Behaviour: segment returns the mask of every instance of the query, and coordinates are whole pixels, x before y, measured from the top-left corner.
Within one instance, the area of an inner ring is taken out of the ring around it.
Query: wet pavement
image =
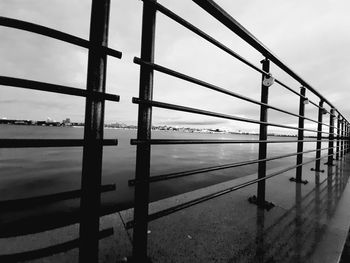
[[[310,172],[311,164],[303,167],[303,178],[310,182],[305,185],[292,182],[288,179],[296,175],[293,170],[267,180],[266,197],[267,201],[271,202],[276,206],[267,212],[248,202],[248,198],[256,194],[256,185],[252,185],[210,200],[150,222],[148,234],[149,243],[148,252],[152,262],[247,262],[309,262],[326,263],[339,262],[349,229],[350,221],[350,191],[348,180],[350,173],[350,160],[347,156],[343,161],[335,162],[336,166],[330,167],[323,166],[325,173]],[[121,262],[131,255],[131,246],[132,230],[126,231],[124,226],[133,216],[132,209],[103,217],[101,221],[101,229],[113,226],[114,235],[100,241],[100,262]],[[78,237],[78,225],[73,225],[66,228],[23,237],[1,240],[2,254],[34,249],[44,245],[54,244]],[[183,202],[257,178],[255,174],[249,176],[159,201],[150,205],[150,213],[156,212]],[[77,262],[78,258],[77,248],[65,253],[60,253],[47,258],[33,261],[34,262]]]

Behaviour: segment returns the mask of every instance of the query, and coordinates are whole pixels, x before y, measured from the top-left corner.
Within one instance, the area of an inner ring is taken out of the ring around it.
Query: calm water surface
[[[6,200],[79,189],[81,177],[82,147],[66,147],[64,148],[33,148],[11,149],[0,149],[0,200]],[[151,174],[156,175],[229,163],[254,159],[258,158],[258,144],[227,144],[225,145],[161,145],[152,147],[151,166]],[[103,195],[103,203],[108,206],[116,206],[121,209],[132,206],[133,188],[128,186],[128,179],[134,179],[136,146],[130,145],[130,139],[136,138],[136,130],[105,129],[105,138],[117,138],[119,142],[118,146],[105,146],[103,156],[103,184],[112,183],[116,184],[116,191]],[[257,165],[251,165],[195,175],[161,182],[153,183],[151,189],[150,200],[155,200],[251,174],[257,172]],[[63,127],[48,127],[26,126],[0,125],[0,138],[6,138],[79,139],[83,138],[83,128]],[[257,139],[257,136],[248,135],[186,133],[166,131],[152,131],[152,138],[175,139]],[[284,144],[270,144],[268,148],[269,156],[275,156],[283,154],[296,152],[296,143],[288,143]],[[268,167],[271,168],[284,165],[294,165],[296,157],[269,162]],[[315,143],[305,143],[304,150],[315,149]],[[308,158],[314,157],[315,152],[304,156]],[[69,210],[69,202],[64,205]],[[289,139],[287,138],[270,138],[274,139]]]

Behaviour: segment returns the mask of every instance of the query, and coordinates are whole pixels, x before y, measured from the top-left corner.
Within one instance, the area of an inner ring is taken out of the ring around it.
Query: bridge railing
[[[131,140],[131,144],[136,145],[137,149],[135,179],[128,182],[135,187],[135,196],[134,219],[126,224],[128,228],[133,228],[133,259],[137,262],[147,262],[147,230],[148,222],[250,185],[257,184],[257,196],[249,199],[260,207],[270,209],[270,204],[265,199],[265,187],[268,179],[274,177],[291,170],[296,170],[296,176],[290,180],[299,183],[308,183],[302,179],[302,166],[311,163],[315,163],[314,171],[323,172],[320,168],[321,160],[327,158],[327,165],[332,166],[336,155],[337,160],[343,157],[349,150],[349,123],[334,105],[284,63],[247,30],[212,0],[193,0],[196,4],[259,52],[264,58],[261,62],[263,67],[260,68],[191,23],[176,14],[155,0],[143,0],[143,10],[141,54],[140,58],[135,57],[134,62],[140,66],[140,77],[139,98],[133,98],[133,102],[139,105],[137,139]],[[154,62],[155,42],[155,29],[157,12],[176,22],[262,75],[261,88],[261,100],[259,101],[193,77]],[[258,177],[253,180],[210,194],[192,200],[149,215],[148,211],[150,184],[154,182],[188,176],[200,173],[248,165],[258,163]],[[220,118],[233,121],[258,124],[260,128],[259,133],[259,140],[213,140],[191,139],[152,139],[151,133],[153,108],[158,108]],[[259,158],[255,160],[250,160],[173,173],[150,176],[151,145],[200,144],[243,144],[259,144]],[[162,73],[232,97],[240,99],[260,106],[260,120],[253,119],[158,101],[153,100],[153,77],[154,71]],[[294,95],[299,97],[299,113],[294,113],[269,104],[269,87],[273,82],[288,90]],[[298,152],[267,158],[267,145],[273,143],[290,143],[295,141]],[[267,127],[277,127],[289,130],[296,130],[298,135],[296,140],[268,140],[267,133]],[[273,110],[298,118],[298,128],[286,124],[270,122],[267,114],[268,110]],[[296,156],[296,164],[271,173],[266,170],[266,162],[288,157]],[[280,80],[274,77],[270,69],[271,62],[300,84],[300,91],[295,90]],[[309,104],[318,109],[318,116],[316,120],[305,116],[305,104]],[[304,151],[304,142],[316,142],[316,149]],[[306,120],[317,124],[317,130],[310,129],[303,127]],[[303,161],[303,154],[315,152],[315,159]],[[316,133],[317,139],[305,139],[304,132]],[[312,101],[307,97],[306,92],[314,94],[319,101]],[[323,114],[329,114],[329,123],[323,123]],[[321,148],[322,142],[328,142],[328,147]],[[330,110],[326,110],[325,105],[329,106]],[[322,156],[321,151],[327,152]],[[326,126],[327,132],[322,128]]]
[[[349,123],[334,105],[292,70],[243,27],[212,0],[195,0],[193,1],[259,52],[264,57],[261,68],[252,63],[228,47],[154,0],[144,0],[143,12],[141,54],[140,58],[135,58],[134,62],[140,66],[140,81],[139,98],[133,98],[133,103],[138,104],[139,110],[137,138],[130,141],[137,147],[135,179],[128,182],[135,188],[134,220],[127,223],[127,228],[133,228],[133,257],[136,262],[146,262],[147,254],[147,222],[253,184],[257,184],[257,197],[250,199],[261,207],[269,209],[270,205],[265,199],[265,187],[268,179],[291,170],[296,170],[295,183],[306,183],[302,176],[302,166],[311,163],[315,163],[314,171],[320,172],[321,160],[327,158],[327,164],[331,166],[335,159],[341,159],[349,150]],[[99,231],[100,203],[101,193],[114,190],[115,186],[111,185],[101,186],[102,146],[117,146],[118,140],[107,140],[103,138],[104,110],[104,100],[119,102],[119,95],[105,93],[106,65],[107,56],[121,58],[122,53],[108,47],[109,10],[110,0],[92,0],[90,39],[86,40],[72,35],[39,25],[5,17],[0,17],[0,25],[38,34],[89,49],[87,81],[87,90],[32,80],[0,76],[0,85],[58,93],[86,98],[84,140],[30,139],[0,139],[0,147],[5,148],[38,147],[84,147],[83,157],[82,185],[80,190],[35,197],[23,200],[11,200],[0,202],[1,209],[47,203],[72,198],[81,197],[80,216],[80,235],[78,239],[48,248],[11,255],[0,256],[3,261],[18,261],[46,256],[79,246],[80,262],[98,262],[98,239],[112,234],[111,229]],[[255,71],[262,76],[261,85],[261,100],[257,100],[163,66],[154,61],[156,12],[158,12],[173,20]],[[154,182],[188,176],[200,173],[249,165],[258,163],[258,177],[253,180],[198,198],[152,214],[148,214],[150,184]],[[257,124],[260,128],[258,140],[151,139],[152,108],[159,108],[225,119],[240,122]],[[150,176],[150,158],[152,145],[177,145],[180,144],[259,144],[259,159],[242,161],[156,176]],[[159,72],[238,99],[260,106],[260,120],[253,119],[153,100],[153,71]],[[269,87],[273,81],[299,98],[299,112],[295,113],[269,104]],[[297,152],[271,157],[267,157],[267,144],[297,143]],[[282,140],[269,140],[267,136],[267,127],[277,127],[298,132],[298,139]],[[267,113],[270,109],[299,119],[298,127],[268,121]],[[299,83],[301,88],[297,91],[280,80],[274,77],[269,64],[273,63]],[[266,170],[266,162],[296,156],[296,164],[271,173]],[[317,120],[305,116],[305,104],[309,104],[319,110]],[[304,120],[317,123],[317,130],[304,128]],[[305,142],[316,142],[316,149],[304,151]],[[302,156],[307,153],[315,153],[315,159],[304,161]],[[304,132],[316,133],[317,139],[305,138]],[[307,97],[306,92],[314,94],[318,99],[314,102]],[[329,114],[329,123],[323,123],[323,114]],[[322,148],[322,142],[328,142],[328,147]],[[331,109],[326,111],[326,104]]]
[[[10,255],[0,255],[1,261],[14,262],[33,259],[65,251],[76,247],[80,247],[80,262],[98,262],[98,245],[99,239],[113,234],[112,228],[99,231],[101,193],[115,190],[115,185],[101,186],[102,154],[103,146],[116,146],[119,142],[115,139],[103,139],[105,101],[119,102],[119,95],[105,93],[107,55],[119,59],[123,56],[121,52],[108,47],[108,36],[110,1],[92,0],[90,27],[90,35],[88,40],[40,25],[5,17],[0,17],[0,25],[6,27],[30,32],[88,49],[87,89],[82,89],[25,79],[4,76],[0,76],[0,85],[18,88],[29,89],[81,97],[85,97],[85,123],[83,140],[71,139],[0,139],[0,148],[45,147],[83,147],[83,156],[81,189],[72,191],[18,200],[0,201],[0,209],[27,207],[32,205],[45,204],[75,198],[80,198],[80,212],[79,216],[80,228],[80,237],[69,242],[37,250]]]

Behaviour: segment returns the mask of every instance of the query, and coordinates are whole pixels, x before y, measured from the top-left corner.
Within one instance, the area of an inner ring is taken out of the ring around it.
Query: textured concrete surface
[[[256,193],[256,185],[249,186],[153,221],[149,223],[149,241],[148,252],[153,262],[309,262],[338,262],[348,233],[350,221],[350,213],[348,209],[350,202],[350,191],[348,180],[350,173],[350,159],[348,158],[343,162],[337,162],[337,166],[326,169],[325,173],[310,172],[311,164],[303,167],[303,178],[309,181],[307,185],[290,182],[289,178],[295,176],[295,169],[267,180],[266,200],[274,203],[275,207],[268,211],[261,210],[246,200]],[[103,217],[101,221],[101,228],[114,227],[114,235],[100,241],[100,262],[121,262],[131,255],[131,246],[132,230],[126,231],[123,224],[132,219],[134,211],[129,210]],[[32,235],[6,239],[0,239],[1,254],[7,254],[30,250],[52,245],[78,237],[78,225],[74,225],[64,228]],[[169,198],[150,204],[150,213],[155,212],[234,185],[256,178],[255,174],[249,176]],[[68,252],[37,260],[32,262],[77,262],[78,256],[77,248]],[[268,173],[281,169],[277,168]]]

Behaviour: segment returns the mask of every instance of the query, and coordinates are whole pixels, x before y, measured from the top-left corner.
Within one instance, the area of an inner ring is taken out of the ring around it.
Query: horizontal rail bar
[[[19,20],[0,16],[0,25],[25,31],[34,33],[66,42],[75,45],[86,48],[91,48],[91,44],[89,41],[60,31],[46,27],[32,23]],[[122,52],[106,47],[101,47],[101,50],[106,53],[106,54],[120,59],[122,56]]]
[[[6,210],[11,209],[9,210],[14,210],[18,209],[27,208],[30,206],[37,205],[41,205],[56,202],[70,199],[79,198],[81,195],[81,190],[79,189],[80,190],[75,190],[58,193],[46,195],[32,197],[19,199],[10,200],[6,200],[0,201],[0,208]],[[116,188],[115,184],[110,184],[106,185],[101,185],[100,190],[101,193],[107,192],[114,191]]]
[[[295,156],[302,153],[304,154],[318,151],[318,150],[309,150],[307,151],[294,153],[277,156],[263,159],[258,159],[239,162],[221,165],[208,167],[197,169],[180,172],[174,173],[164,174],[156,176],[153,176],[148,179],[147,182],[154,182],[172,179],[174,179],[187,176],[201,173],[214,171],[226,169],[255,164],[260,162],[264,162],[269,161],[285,158]],[[134,185],[140,182],[133,179],[128,181],[129,185],[130,186]],[[323,148],[319,150],[319,151],[326,150],[328,150],[328,146],[327,148]]]
[[[24,79],[9,77],[4,76],[0,76],[0,85],[2,85],[23,88],[51,92],[77,96],[86,97],[92,96],[95,98],[112,101],[118,102],[121,98],[117,95],[99,92],[90,92],[86,90],[82,89],[53,84]]]
[[[181,111],[185,112],[199,114],[214,117],[239,121],[257,124],[265,124],[265,125],[277,127],[297,130],[301,130],[313,132],[318,132],[315,130],[308,129],[304,128],[301,128],[290,126],[273,123],[267,123],[256,120],[230,115],[213,112],[184,106],[182,106],[166,103],[155,101],[149,101],[143,100],[139,98],[132,98],[133,103],[146,105],[167,109]],[[327,132],[323,132],[321,133],[330,134]]]
[[[270,74],[261,69],[238,54],[209,35],[204,32],[187,21],[174,13],[162,5],[157,2],[146,2],[147,4],[151,4],[155,6],[155,8],[166,16],[188,29],[199,36],[206,40],[225,52],[234,57],[251,68],[267,76],[271,75]],[[300,97],[300,96],[306,98],[300,94],[289,87],[281,81],[275,78],[275,81],[284,87],[292,92],[296,95]]]
[[[329,101],[303,79],[293,71],[283,62],[275,55],[254,36],[238,22],[224,10],[212,0],[192,0],[197,4],[203,9],[240,37],[255,49],[261,53],[265,57],[272,61],[276,65],[296,80],[303,86],[309,90],[317,96],[325,101],[329,105],[333,108],[335,108],[331,102]]]
[[[131,139],[130,141],[131,145],[146,144],[155,145],[159,145],[182,144],[246,144],[263,143],[261,142],[268,143],[285,143],[308,142],[326,142],[330,141],[328,139],[322,140],[266,140],[268,141],[260,140],[233,140],[219,139],[215,140],[199,139],[157,139],[145,140]]]
[[[85,142],[83,139],[0,139],[0,148],[12,148],[43,147],[77,147],[84,146]],[[118,145],[118,140],[116,139],[104,139],[104,140],[100,142],[105,146],[113,146]]]
[[[16,253],[12,254],[0,255],[0,262],[5,262],[10,263],[15,262],[32,260],[47,257],[56,254],[64,252],[78,247],[80,242],[79,238],[70,241],[55,245],[48,247],[38,249],[24,252]],[[99,239],[102,239],[110,236],[114,234],[114,232],[113,228],[106,228],[108,229],[104,229],[99,232]]]
[[[279,84],[285,88],[299,97],[303,97],[306,98],[306,97],[302,95],[288,86],[277,79],[275,79],[275,82]]]
[[[148,5],[148,3],[154,5],[158,11],[159,11],[174,21],[178,23],[199,36],[216,46],[230,55],[234,57],[253,69],[267,76],[270,74],[266,72],[265,72],[255,65],[235,52],[212,37],[206,33],[179,16],[159,3],[155,2],[147,2]]]
[[[291,166],[275,172],[262,178],[256,179],[243,183],[237,185],[217,192],[203,196],[181,204],[159,211],[149,215],[147,220],[149,222],[165,216],[187,208],[192,206],[212,199],[240,189],[256,183],[260,181],[269,179],[276,176],[288,171],[315,161],[316,159],[312,159],[312,160],[302,163],[298,165]],[[135,223],[133,220],[126,223],[126,228],[129,229],[134,227]],[[317,159],[322,159],[328,157],[327,155]]]
[[[264,106],[277,111],[290,115],[308,120],[313,122],[318,123],[318,121],[284,110],[279,108],[250,98],[234,92],[221,88],[217,86],[184,74],[154,63],[147,62],[143,61],[139,58],[135,57],[134,59],[134,63],[151,67],[153,69],[158,71],[189,82],[205,87],[209,89],[217,91],[224,94],[228,95],[253,103],[257,105]]]
[[[277,79],[275,79],[275,82],[279,84],[294,94],[305,99],[308,99],[309,103],[317,107],[318,108],[320,108],[320,106],[316,103],[309,99],[305,96],[304,96],[291,88]],[[326,124],[322,124],[327,126],[329,125]],[[329,113],[328,111],[325,112]]]

